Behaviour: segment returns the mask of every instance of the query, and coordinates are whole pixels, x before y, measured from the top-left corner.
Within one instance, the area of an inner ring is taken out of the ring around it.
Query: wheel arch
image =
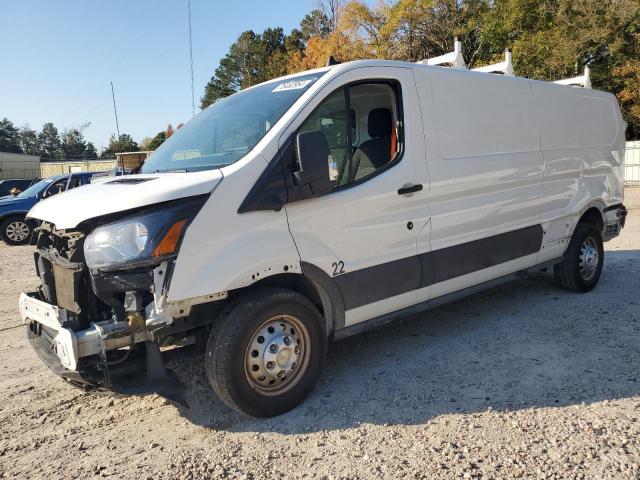
[[[604,220],[602,212],[599,206],[593,205],[585,210],[580,217],[577,224],[584,223],[589,223],[595,226],[602,232],[604,229]]]
[[[0,215],[0,223],[1,223],[8,219],[13,217],[22,218],[26,220],[28,220],[26,217],[28,213],[28,211],[13,211],[1,214]]]
[[[281,287],[295,291],[307,298],[319,309],[325,321],[325,331],[328,338],[337,330],[344,327],[345,320],[343,299],[336,284],[324,271],[313,265],[302,262],[302,273],[280,273],[266,277],[245,288],[249,290],[264,287]]]

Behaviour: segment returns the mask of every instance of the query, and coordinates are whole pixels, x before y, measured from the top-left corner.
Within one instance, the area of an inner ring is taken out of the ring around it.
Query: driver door
[[[428,178],[424,141],[417,97],[411,69],[399,67],[359,68],[345,73],[329,84],[316,102],[312,102],[299,118],[304,118],[287,135],[308,131],[322,131],[332,152],[328,161],[336,176],[337,185],[333,191],[318,197],[287,204],[286,209],[290,229],[302,262],[317,267],[333,278],[343,296],[345,307],[345,326],[353,324],[415,304],[421,287],[421,261],[418,255],[419,243],[428,239]]]

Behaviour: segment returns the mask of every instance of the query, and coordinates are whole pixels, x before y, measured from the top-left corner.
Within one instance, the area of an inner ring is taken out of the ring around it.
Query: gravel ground
[[[332,345],[323,376],[311,397],[294,411],[270,420],[248,419],[229,410],[208,389],[201,357],[188,348],[174,353],[169,364],[187,386],[188,409],[156,395],[137,396],[85,393],[68,385],[45,369],[29,346],[16,309],[18,292],[35,287],[31,247],[0,247],[0,478],[384,478],[640,478],[640,210],[632,210],[622,236],[606,244],[605,269],[599,285],[592,293],[578,295],[556,289],[549,274],[540,274]]]

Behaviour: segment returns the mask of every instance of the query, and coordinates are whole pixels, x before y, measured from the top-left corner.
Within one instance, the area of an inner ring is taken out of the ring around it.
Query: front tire
[[[554,266],[554,273],[556,281],[559,285],[568,290],[581,293],[590,291],[597,285],[603,268],[604,252],[601,232],[593,224],[579,223],[575,230],[562,262]]]
[[[320,374],[322,362],[326,353],[327,343],[324,333],[322,318],[316,307],[306,298],[296,292],[279,288],[263,288],[249,293],[227,307],[221,314],[220,321],[213,326],[207,345],[205,365],[209,382],[220,399],[230,407],[243,413],[257,417],[271,417],[287,412],[301,403],[310,393]]]
[[[0,235],[5,243],[9,245],[23,245],[28,243],[32,233],[32,228],[24,217],[11,217],[4,220],[0,225]]]

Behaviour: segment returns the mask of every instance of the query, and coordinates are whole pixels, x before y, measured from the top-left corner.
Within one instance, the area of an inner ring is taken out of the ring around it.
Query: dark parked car
[[[30,209],[41,200],[73,188],[88,184],[94,172],[83,172],[56,176],[41,180],[20,193],[16,197],[11,196],[0,198],[0,236],[4,242],[10,245],[27,244],[35,224],[25,218]]]
[[[2,197],[10,195],[13,188],[15,188],[21,192],[28,188],[40,179],[14,179],[0,180],[0,197]]]

